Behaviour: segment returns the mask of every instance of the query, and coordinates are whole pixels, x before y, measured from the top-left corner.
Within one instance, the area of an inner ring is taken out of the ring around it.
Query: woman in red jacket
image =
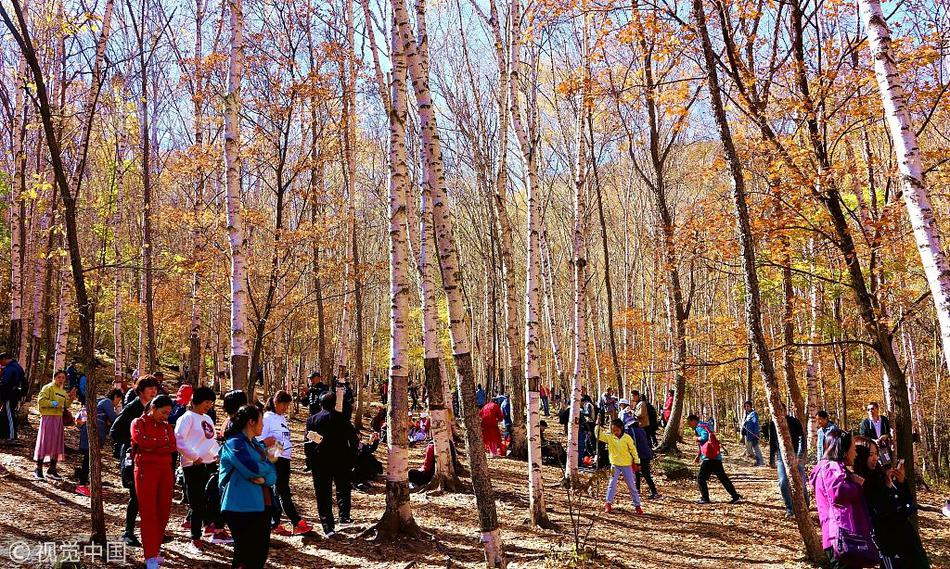
[[[503,453],[501,436],[498,425],[499,422],[504,420],[504,415],[499,406],[494,400],[490,400],[480,409],[481,427],[485,449],[493,456],[501,456]]]
[[[172,399],[166,395],[160,395],[151,400],[143,415],[132,422],[131,432],[134,460],[134,477],[136,494],[139,498],[142,542],[147,569],[157,569],[163,560],[159,555],[162,541],[169,518],[173,492],[174,478],[172,467],[172,457],[177,449],[174,430],[167,420],[172,408]]]

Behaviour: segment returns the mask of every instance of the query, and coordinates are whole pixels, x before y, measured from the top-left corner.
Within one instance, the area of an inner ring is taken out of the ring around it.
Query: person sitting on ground
[[[429,483],[433,478],[435,470],[435,442],[430,440],[426,448],[423,463],[420,469],[409,469],[408,474],[408,478],[412,487],[418,487]]]
[[[372,489],[371,482],[376,480],[378,476],[382,474],[384,470],[382,463],[375,457],[375,453],[380,443],[381,438],[379,433],[373,432],[370,437],[368,442],[360,442],[354,463],[351,481],[353,488],[363,492],[367,492]]]
[[[903,461],[898,461],[898,465],[886,470],[879,465],[878,446],[873,440],[857,445],[854,466],[854,473],[864,478],[864,495],[874,532],[875,542],[879,549],[885,568],[904,567],[918,569],[930,569],[930,562],[913,519],[917,509],[906,481]]]
[[[541,420],[539,424],[539,436],[541,444],[542,463],[549,464],[563,468],[565,466],[567,455],[565,450],[559,442],[547,440],[545,434],[548,424],[545,420]]]
[[[613,419],[611,424],[609,433],[597,426],[596,431],[597,438],[607,446],[612,472],[611,478],[608,486],[604,510],[607,514],[611,512],[617,486],[618,478],[622,476],[630,492],[632,504],[637,514],[643,514],[641,506],[640,497],[634,481],[634,471],[639,469],[639,458],[635,444],[629,435],[624,432],[623,422],[619,419]]]
[[[730,479],[724,470],[720,445],[711,428],[707,424],[699,422],[699,417],[691,413],[687,418],[687,423],[694,432],[699,451],[695,460],[701,463],[697,479],[697,483],[701,496],[697,503],[702,504],[710,504],[708,481],[712,474],[715,474],[731,498],[730,503],[734,504],[741,501],[741,495],[737,492]]]
[[[427,414],[423,413],[419,419],[411,422],[408,431],[409,444],[411,446],[424,441],[429,438],[429,427],[430,423]]]

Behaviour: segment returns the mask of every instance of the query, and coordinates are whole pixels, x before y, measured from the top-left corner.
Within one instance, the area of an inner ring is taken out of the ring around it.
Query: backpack
[[[644,428],[656,429],[658,426],[658,414],[656,409],[654,405],[647,400],[646,403],[648,413],[649,425]]]
[[[703,457],[707,459],[717,459],[721,452],[721,445],[712,429],[707,424],[700,424],[699,426],[706,430],[709,437],[707,441],[700,446],[700,451]]]

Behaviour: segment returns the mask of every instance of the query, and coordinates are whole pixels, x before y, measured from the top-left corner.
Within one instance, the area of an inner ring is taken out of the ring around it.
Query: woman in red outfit
[[[172,457],[177,449],[174,430],[167,420],[172,408],[172,399],[166,395],[160,395],[151,400],[143,415],[132,422],[131,427],[134,461],[134,477],[136,494],[139,498],[142,542],[147,569],[157,569],[163,560],[159,555],[161,545],[169,518],[173,492],[174,478],[172,467]]]
[[[498,425],[500,421],[504,420],[504,416],[498,404],[493,400],[489,400],[480,411],[482,433],[485,450],[494,456],[498,456],[502,455],[502,446],[501,437]]]

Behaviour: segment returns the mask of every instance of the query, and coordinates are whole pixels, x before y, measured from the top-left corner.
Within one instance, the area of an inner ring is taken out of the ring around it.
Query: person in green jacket
[[[45,460],[49,458],[49,466],[46,476],[53,480],[59,481],[63,478],[57,473],[57,463],[64,458],[65,447],[64,440],[64,427],[63,418],[64,412],[72,402],[64,387],[66,380],[66,372],[58,371],[51,382],[45,385],[39,392],[38,403],[41,419],[34,454],[34,459],[36,463],[35,478],[40,480],[44,479],[43,467]]]
[[[634,441],[624,430],[624,425],[622,419],[613,419],[611,423],[609,434],[597,426],[596,432],[598,440],[606,444],[612,470],[611,477],[608,487],[604,512],[610,513],[616,492],[618,478],[622,475],[630,493],[632,503],[637,514],[642,514],[640,497],[635,484],[635,471],[639,469],[639,458]]]

